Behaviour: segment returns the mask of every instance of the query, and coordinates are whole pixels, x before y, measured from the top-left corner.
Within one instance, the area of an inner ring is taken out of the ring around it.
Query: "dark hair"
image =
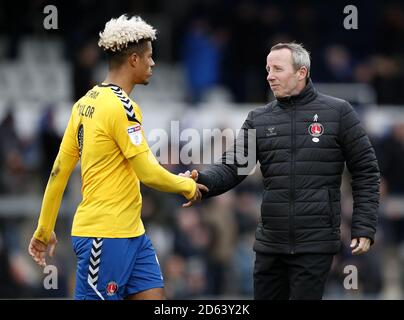
[[[150,39],[141,39],[137,42],[132,42],[128,43],[127,47],[119,51],[106,50],[107,59],[111,67],[112,66],[118,66],[125,62],[125,61],[131,54],[136,53],[140,56],[142,56],[145,52],[147,48],[147,43],[152,40]]]

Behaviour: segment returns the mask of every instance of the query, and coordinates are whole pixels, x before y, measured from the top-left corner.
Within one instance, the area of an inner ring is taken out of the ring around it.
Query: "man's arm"
[[[59,151],[53,166],[44,195],[39,219],[37,228],[34,234],[34,238],[46,244],[47,244],[54,228],[61,202],[68,180],[79,159],[61,151]]]
[[[380,173],[374,150],[366,133],[360,124],[358,116],[350,104],[347,102],[343,109],[341,117],[341,144],[348,170],[351,174],[352,178],[351,182],[353,199],[353,210],[351,232],[351,239],[368,238],[373,243],[376,230],[379,200]]]
[[[78,158],[63,152],[64,151],[59,151],[53,166],[51,174],[44,195],[39,219],[37,228],[29,244],[28,251],[36,263],[44,268],[46,265],[45,257],[49,246],[49,255],[52,257],[54,253],[57,242],[56,235],[53,230],[55,225],[63,194],[70,176],[78,161]]]
[[[162,167],[152,153],[149,148],[147,151],[138,154],[128,160],[139,179],[142,183],[154,189],[165,192],[170,192],[180,194],[187,198],[189,200],[200,200],[201,196],[200,189],[206,192],[209,190],[205,186],[198,184],[192,179],[179,176],[171,173]]]
[[[257,161],[256,134],[252,124],[252,112],[250,112],[241,129],[232,147],[224,153],[219,161],[215,164],[209,166],[198,173],[198,182],[204,184],[209,188],[209,192],[203,195],[204,198],[215,196],[222,194],[233,188],[243,181],[247,177],[251,170],[247,170],[252,164],[254,168]]]

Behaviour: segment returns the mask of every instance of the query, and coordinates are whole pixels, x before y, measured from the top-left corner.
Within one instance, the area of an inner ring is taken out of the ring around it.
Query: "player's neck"
[[[123,73],[112,71],[110,70],[106,78],[103,82],[107,84],[113,84],[118,86],[122,88],[123,91],[129,96],[134,87],[134,83],[133,83],[132,79]]]

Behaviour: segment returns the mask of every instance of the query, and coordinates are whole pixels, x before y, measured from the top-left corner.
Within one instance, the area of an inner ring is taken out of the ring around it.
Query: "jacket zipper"
[[[290,198],[289,229],[290,243],[291,247],[290,253],[293,254],[295,253],[295,195],[295,106],[293,102],[292,97],[290,101],[292,105],[291,130],[291,165],[290,194]]]

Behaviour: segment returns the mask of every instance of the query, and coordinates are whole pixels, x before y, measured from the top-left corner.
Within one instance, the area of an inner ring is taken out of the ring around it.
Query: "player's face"
[[[137,79],[136,83],[146,85],[149,83],[149,79],[152,75],[152,69],[155,64],[153,59],[152,56],[152,46],[150,41],[148,41],[147,44],[147,48],[142,55],[139,56],[136,71]]]
[[[277,50],[271,51],[267,57],[267,62],[266,69],[268,73],[267,80],[275,97],[280,98],[290,96],[294,94],[299,83],[299,79],[301,78],[301,70],[295,70],[293,65],[292,58],[292,54],[290,50],[286,48]]]

